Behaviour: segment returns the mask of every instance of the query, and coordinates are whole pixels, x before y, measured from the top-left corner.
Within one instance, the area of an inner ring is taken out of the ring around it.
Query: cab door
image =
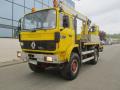
[[[74,32],[72,28],[72,27],[71,23],[72,24],[71,20],[72,20],[70,16],[70,15],[62,13],[60,13],[60,35],[61,33],[60,37],[61,35],[60,40],[60,50],[62,51],[66,51],[70,46],[74,44]]]

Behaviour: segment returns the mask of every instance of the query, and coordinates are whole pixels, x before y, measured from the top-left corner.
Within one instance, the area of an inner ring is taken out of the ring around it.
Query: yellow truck
[[[95,27],[91,26],[91,21],[85,16],[78,12],[73,9],[69,8],[65,3],[61,2],[59,4],[54,0],[54,7],[37,11],[33,9],[32,13],[27,14],[22,18],[19,21],[19,29],[20,33],[19,36],[19,40],[22,50],[21,55],[21,59],[29,61],[28,62],[28,64],[31,70],[35,72],[39,72],[44,70],[47,68],[52,67],[56,67],[60,70],[61,74],[64,78],[68,80],[72,80],[76,78],[79,72],[82,63],[88,62],[93,65],[97,64],[99,55],[100,42],[99,39],[98,32]]]

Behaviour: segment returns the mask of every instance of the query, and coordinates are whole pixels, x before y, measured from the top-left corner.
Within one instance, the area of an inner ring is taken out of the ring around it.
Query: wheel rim
[[[78,69],[78,63],[76,59],[74,59],[71,65],[71,70],[74,75],[77,71]]]

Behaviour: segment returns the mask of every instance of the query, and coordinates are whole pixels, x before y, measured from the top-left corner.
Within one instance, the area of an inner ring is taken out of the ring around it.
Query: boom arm
[[[55,3],[56,5],[55,1],[57,1],[57,5],[59,5],[56,7],[62,8],[62,9],[66,11],[64,12],[67,12],[71,14],[77,18],[78,19],[83,20],[81,21],[86,22],[82,24],[84,24],[82,28],[83,28],[81,33],[83,34],[81,35],[87,35],[88,33],[88,29],[91,23],[91,21],[86,17],[88,16],[84,16],[84,15],[80,13],[75,10],[73,10],[75,9],[68,6],[66,1],[65,0],[61,1],[61,0],[59,2],[56,0],[54,0],[54,6],[56,6]]]
[[[54,7],[61,7],[61,8],[69,13],[70,13],[75,16],[79,19],[86,22],[87,20],[88,22],[88,18],[75,10],[67,5],[67,2],[64,0],[59,0],[59,3],[58,0],[53,0]]]
[[[62,1],[64,2],[60,1],[59,6],[66,11],[72,14],[78,18],[79,19],[83,21],[87,21],[89,19],[87,17],[78,12],[72,8],[71,8],[66,5],[66,1]]]

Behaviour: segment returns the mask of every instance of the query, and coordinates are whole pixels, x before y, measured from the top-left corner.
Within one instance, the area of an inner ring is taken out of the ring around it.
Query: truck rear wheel
[[[29,63],[28,64],[30,69],[35,72],[37,73],[45,70],[43,69],[45,68],[41,68],[40,66]]]
[[[76,78],[79,72],[80,64],[80,59],[77,53],[72,53],[70,59],[70,61],[64,65],[64,67],[61,72],[62,76],[66,79],[68,80],[72,80]]]
[[[90,64],[95,65],[97,64],[99,56],[99,53],[97,49],[95,49],[94,52],[94,59],[90,61]]]

